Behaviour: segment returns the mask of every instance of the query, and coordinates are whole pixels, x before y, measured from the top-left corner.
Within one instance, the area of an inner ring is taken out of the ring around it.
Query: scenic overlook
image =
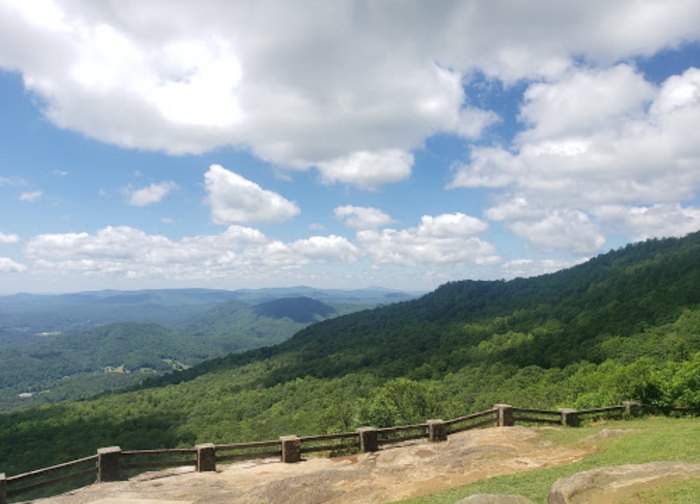
[[[700,504],[700,0],[93,0],[0,0],[0,504]]]

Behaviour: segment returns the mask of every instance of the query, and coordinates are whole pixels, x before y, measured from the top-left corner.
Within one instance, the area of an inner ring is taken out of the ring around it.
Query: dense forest
[[[230,442],[345,430],[364,425],[381,426],[456,416],[503,402],[532,407],[587,407],[613,404],[631,398],[664,407],[670,405],[700,407],[700,232],[680,239],[650,240],[601,255],[581,265],[560,272],[529,279],[451,282],[418,299],[338,317],[311,325],[282,344],[218,358],[185,370],[154,378],[125,393],[0,415],[0,470],[9,474],[93,453],[98,446],[117,445],[127,448],[190,446],[198,442]]]

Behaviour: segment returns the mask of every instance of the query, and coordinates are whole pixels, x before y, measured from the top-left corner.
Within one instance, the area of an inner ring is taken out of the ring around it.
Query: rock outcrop
[[[653,488],[672,483],[693,479],[700,479],[700,464],[694,464],[679,462],[650,462],[652,463],[615,466],[596,469],[579,473],[556,481],[549,494],[549,504],[612,504],[619,501],[625,496],[649,488]]]

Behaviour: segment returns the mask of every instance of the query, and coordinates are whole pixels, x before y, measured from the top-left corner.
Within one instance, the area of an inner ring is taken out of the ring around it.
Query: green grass
[[[578,428],[562,429],[540,429],[540,436],[560,446],[592,443],[583,439],[606,429],[635,429],[636,431],[620,437],[604,439],[595,442],[599,450],[578,462],[560,466],[489,478],[429,496],[401,501],[402,504],[453,504],[458,500],[471,495],[485,493],[523,495],[538,503],[546,503],[550,488],[557,479],[570,476],[579,472],[606,466],[643,463],[655,461],[679,461],[700,463],[700,418],[688,418],[649,417],[642,419],[602,422]],[[700,502],[700,481],[678,483],[643,493],[644,500],[632,502]]]

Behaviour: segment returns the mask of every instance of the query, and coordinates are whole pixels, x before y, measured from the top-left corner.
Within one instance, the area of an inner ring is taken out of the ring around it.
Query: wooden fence
[[[7,504],[10,499],[62,483],[71,482],[78,486],[99,482],[119,481],[149,469],[186,466],[192,466],[197,472],[216,471],[217,463],[278,457],[282,462],[291,463],[302,460],[302,455],[312,453],[325,453],[330,456],[354,452],[373,452],[386,445],[424,438],[434,442],[445,441],[451,434],[486,426],[508,427],[517,424],[542,424],[576,426],[583,420],[598,418],[609,418],[641,415],[644,411],[692,413],[696,411],[680,408],[667,408],[661,411],[656,407],[626,400],[622,405],[579,410],[564,408],[555,411],[516,407],[506,404],[497,404],[491,409],[445,421],[436,419],[417,424],[382,428],[362,427],[353,432],[300,437],[284,436],[277,440],[227,444],[199,444],[192,448],[141,450],[123,450],[116,446],[98,449],[95,455],[37,470],[11,476],[0,473],[0,504]]]

